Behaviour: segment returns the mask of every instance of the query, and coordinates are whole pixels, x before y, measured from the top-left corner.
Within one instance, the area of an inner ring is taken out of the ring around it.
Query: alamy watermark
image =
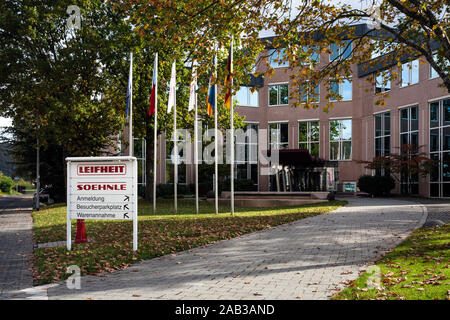
[[[379,267],[375,265],[371,266],[365,271],[369,274],[369,276],[366,281],[367,288],[370,289],[377,288],[375,289],[380,289],[381,287],[381,271]]]
[[[232,148],[234,148],[234,163],[259,163],[261,170],[261,175],[272,175],[277,171],[273,168],[279,165],[279,149],[265,150],[259,146],[258,141],[268,141],[268,130],[264,129],[255,130],[251,128],[246,130],[238,129],[234,129],[234,146],[231,145],[232,130],[227,129],[224,137],[222,130],[217,130],[217,137],[214,129],[209,129],[202,133],[201,121],[200,123],[197,136],[200,137],[197,141],[198,151],[198,163],[214,164],[216,160],[215,155],[217,138],[217,164],[231,164]],[[170,158],[172,163],[183,164],[195,164],[193,155],[194,147],[194,142],[190,131],[186,129],[177,129],[171,139],[174,145],[170,153]],[[272,130],[270,136],[277,140],[278,135],[276,130]],[[271,144],[277,145],[277,141],[273,141]]]
[[[70,5],[69,7],[68,5],[66,12],[69,16],[66,21],[66,30],[67,32],[71,30],[80,29],[81,29],[81,14],[80,9],[78,6],[74,5]]]
[[[80,268],[76,265],[71,265],[67,268],[66,272],[69,274],[73,274],[66,279],[66,285],[68,289],[81,289],[81,275]]]

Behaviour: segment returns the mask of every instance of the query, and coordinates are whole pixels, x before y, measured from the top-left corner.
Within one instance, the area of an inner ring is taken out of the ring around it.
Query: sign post
[[[137,181],[137,161],[135,157],[126,156],[116,157],[72,157],[66,158],[67,164],[67,250],[71,251],[71,220],[78,219],[132,220],[133,220],[133,251],[137,250],[138,207],[137,202],[138,198]]]

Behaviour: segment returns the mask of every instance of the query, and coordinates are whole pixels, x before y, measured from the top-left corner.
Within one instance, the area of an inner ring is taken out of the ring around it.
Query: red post
[[[86,235],[84,219],[77,219],[77,225],[76,234],[75,243],[84,243],[88,242]]]

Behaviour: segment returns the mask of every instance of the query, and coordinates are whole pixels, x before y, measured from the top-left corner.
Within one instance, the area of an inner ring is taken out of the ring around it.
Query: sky
[[[11,124],[12,120],[8,118],[0,117],[0,128],[4,127],[8,127],[12,125]]]
[[[332,4],[337,5],[343,4],[350,5],[352,8],[357,9],[365,9],[369,7],[372,3],[374,1],[370,0],[329,0]],[[270,30],[264,30],[259,33],[260,38],[261,37],[268,37],[276,35]],[[302,0],[292,0],[292,6],[293,8],[297,8],[302,2]]]

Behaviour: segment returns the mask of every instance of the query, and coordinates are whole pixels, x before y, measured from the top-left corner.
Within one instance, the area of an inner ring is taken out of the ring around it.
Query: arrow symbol
[[[124,210],[129,210],[128,204],[125,204],[123,207]]]
[[[125,218],[129,219],[128,212],[126,214],[125,212],[123,217],[125,220]]]
[[[122,201],[129,201],[129,197],[130,196],[126,195],[124,200]]]

